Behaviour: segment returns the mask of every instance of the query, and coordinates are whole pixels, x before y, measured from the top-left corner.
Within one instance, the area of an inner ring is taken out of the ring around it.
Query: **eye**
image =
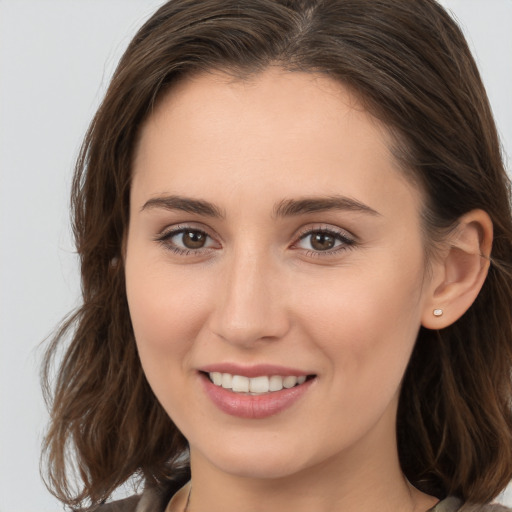
[[[165,232],[160,236],[155,239],[167,248],[172,250],[177,253],[185,255],[203,250],[217,247],[219,245],[206,232],[196,228],[190,227],[180,227],[182,226],[169,230]]]
[[[204,247],[207,243],[208,235],[202,232],[195,230],[187,230],[175,235],[170,239],[177,245],[181,245],[185,248],[190,249],[199,249]]]
[[[295,244],[295,248],[303,249],[315,253],[336,253],[340,250],[346,249],[355,244],[355,240],[344,232],[323,228],[319,229],[310,230],[300,235],[299,241]]]

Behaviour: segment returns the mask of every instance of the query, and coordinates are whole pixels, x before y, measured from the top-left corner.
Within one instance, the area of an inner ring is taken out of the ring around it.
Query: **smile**
[[[265,376],[258,376],[252,378],[240,375],[234,375],[229,373],[209,372],[208,375],[213,384],[236,393],[248,393],[252,395],[257,395],[281,391],[283,389],[289,389],[302,384],[306,381],[307,377],[305,375],[297,376],[281,376],[277,375]]]
[[[317,375],[290,375],[288,370],[283,370],[284,375],[275,375],[276,367],[266,369],[271,374],[263,375],[254,367],[250,369],[245,369],[244,373],[253,373],[251,377],[234,372],[232,373],[216,371],[200,371],[199,375],[204,391],[214,405],[224,413],[244,419],[264,419],[282,413],[308,394],[308,390],[317,383]],[[261,370],[266,366],[262,365],[259,369]]]

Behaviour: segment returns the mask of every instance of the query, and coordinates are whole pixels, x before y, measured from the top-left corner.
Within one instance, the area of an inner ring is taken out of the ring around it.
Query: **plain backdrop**
[[[39,386],[38,374],[42,351],[40,344],[51,332],[62,317],[79,303],[79,285],[76,259],[73,250],[68,219],[68,193],[73,165],[83,134],[103,94],[120,55],[137,29],[163,0],[0,0],[0,512],[54,512],[63,508],[46,491],[39,476],[38,461],[43,429],[47,418]],[[443,0],[443,4],[451,9],[462,25],[477,58],[491,101],[505,150],[512,157],[512,0]],[[512,493],[504,493],[501,500],[512,505]]]

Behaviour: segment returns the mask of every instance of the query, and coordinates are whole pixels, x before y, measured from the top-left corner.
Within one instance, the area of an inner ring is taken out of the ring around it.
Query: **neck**
[[[411,486],[401,472],[396,446],[393,442],[388,449],[370,445],[345,453],[281,478],[257,478],[230,474],[214,466],[191,449],[192,489],[187,512],[274,512],[286,510],[297,512],[331,512],[335,511],[352,512],[424,512],[436,504],[436,499],[422,493]]]

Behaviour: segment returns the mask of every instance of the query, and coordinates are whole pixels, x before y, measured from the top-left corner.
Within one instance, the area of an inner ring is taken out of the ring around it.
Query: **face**
[[[215,73],[185,80],[164,98],[143,127],[134,162],[130,218],[125,257],[128,302],[142,365],[157,398],[190,443],[192,463],[208,465],[222,472],[260,478],[285,477],[330,460],[340,465],[356,460],[374,461],[395,451],[395,416],[400,385],[426,306],[424,246],[420,225],[420,193],[403,178],[390,152],[388,134],[343,87],[326,77],[271,69],[243,83]]]

